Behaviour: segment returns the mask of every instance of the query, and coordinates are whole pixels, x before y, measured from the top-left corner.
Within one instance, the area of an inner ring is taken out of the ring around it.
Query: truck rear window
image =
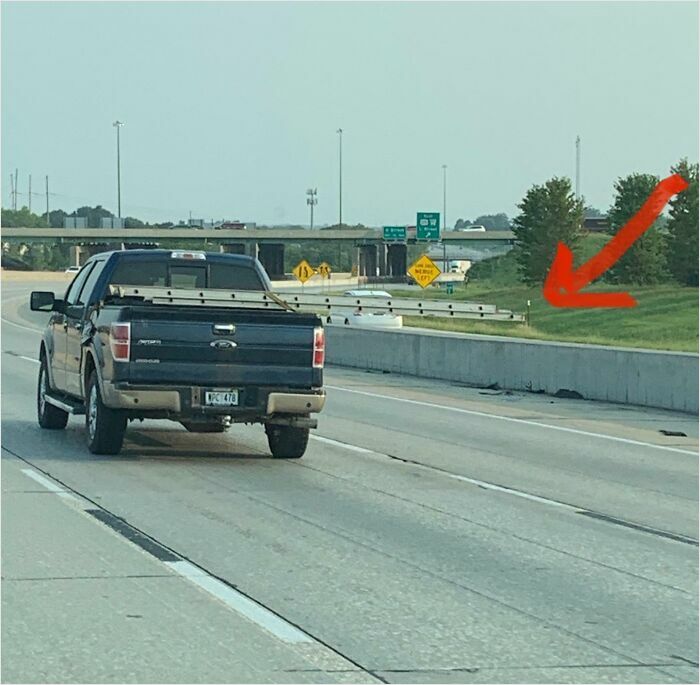
[[[256,270],[251,266],[237,264],[215,263],[196,265],[171,264],[161,261],[124,260],[117,265],[110,280],[110,284],[130,286],[149,286],[199,289],[203,288],[231,290],[264,290],[265,286]]]

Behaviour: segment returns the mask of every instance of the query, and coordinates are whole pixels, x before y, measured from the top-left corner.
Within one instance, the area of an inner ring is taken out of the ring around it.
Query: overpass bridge
[[[126,229],[94,228],[2,228],[2,253],[10,251],[13,246],[54,245],[70,246],[73,258],[72,263],[80,263],[95,253],[113,249],[130,249],[148,247],[173,247],[244,254],[258,257],[272,278],[284,275],[284,260],[285,246],[294,244],[329,243],[350,249],[354,266],[359,276],[404,276],[408,263],[408,246],[419,244],[409,230],[407,242],[385,241],[380,229],[340,229],[318,230],[290,229],[254,229],[248,230],[144,227]],[[445,251],[449,259],[468,259],[476,261],[503,254],[511,249],[514,243],[514,234],[510,231],[466,232],[449,231],[443,234]],[[435,242],[430,245],[421,242],[432,255],[435,248]]]

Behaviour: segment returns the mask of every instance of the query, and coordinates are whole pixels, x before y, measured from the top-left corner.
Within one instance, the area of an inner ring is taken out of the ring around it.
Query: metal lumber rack
[[[200,290],[159,287],[110,285],[110,295],[126,298],[137,298],[157,304],[169,304],[195,306],[209,306],[239,308],[280,308],[292,311],[307,311],[327,315],[335,313],[345,313],[349,310],[360,313],[387,313],[410,316],[433,316],[437,317],[524,322],[524,316],[507,310],[500,310],[494,305],[466,302],[451,302],[427,299],[336,296],[313,294],[279,294],[263,291],[235,291],[204,289]]]

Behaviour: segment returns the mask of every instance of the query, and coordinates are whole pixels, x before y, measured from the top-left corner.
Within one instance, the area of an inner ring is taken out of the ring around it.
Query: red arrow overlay
[[[674,174],[659,182],[640,209],[596,255],[575,270],[573,268],[573,253],[564,243],[559,242],[555,256],[545,281],[543,291],[545,299],[555,307],[633,307],[638,302],[628,293],[579,293],[581,289],[599,277],[618,261],[631,246],[638,239],[648,230],[672,197],[688,187],[688,183],[679,174]]]

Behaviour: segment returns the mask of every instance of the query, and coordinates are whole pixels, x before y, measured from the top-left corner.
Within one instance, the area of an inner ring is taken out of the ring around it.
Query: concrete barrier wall
[[[698,413],[698,355],[568,343],[558,343],[511,338],[410,330],[392,331],[368,330],[339,326],[327,326],[327,360],[329,364],[365,369],[380,370],[482,386],[498,383],[500,387],[513,390],[538,391],[554,394],[561,389],[576,391],[586,399],[590,399],[668,409],[691,413]]]

